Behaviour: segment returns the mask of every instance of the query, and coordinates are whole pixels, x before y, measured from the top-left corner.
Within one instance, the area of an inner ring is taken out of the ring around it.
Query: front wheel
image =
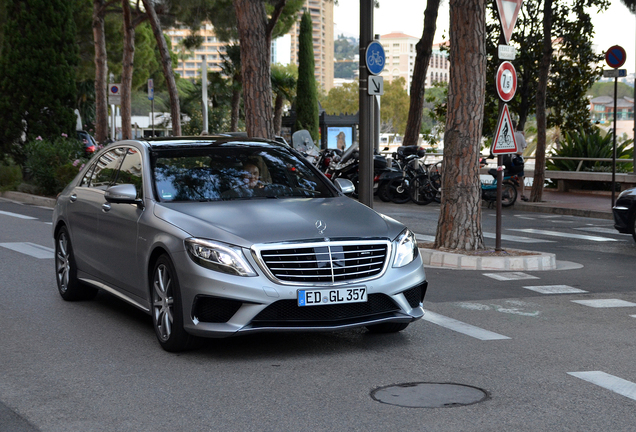
[[[161,255],[155,263],[151,282],[152,314],[153,324],[157,338],[163,349],[169,352],[177,352],[188,349],[195,339],[184,330],[181,300],[179,283],[173,264],[166,255]]]
[[[508,207],[512,205],[516,202],[517,196],[517,191],[514,185],[510,183],[502,183],[502,207]]]
[[[411,185],[410,195],[412,201],[419,205],[426,205],[430,203],[434,200],[436,193],[431,184],[427,175],[422,174],[414,179]]]
[[[631,231],[634,241],[636,241],[636,210],[634,210],[631,216],[630,223]]]

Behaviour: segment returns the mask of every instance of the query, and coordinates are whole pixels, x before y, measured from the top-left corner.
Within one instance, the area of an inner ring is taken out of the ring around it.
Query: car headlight
[[[227,244],[202,239],[192,238],[187,238],[185,242],[186,249],[191,259],[196,263],[202,266],[216,271],[241,276],[258,276],[252,268],[243,255],[241,248]]]
[[[402,267],[410,263],[418,256],[419,252],[415,236],[409,229],[405,229],[393,242],[397,244],[395,258],[393,263],[393,267]]]

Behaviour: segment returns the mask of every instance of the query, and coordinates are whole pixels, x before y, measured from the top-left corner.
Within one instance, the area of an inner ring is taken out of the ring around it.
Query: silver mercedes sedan
[[[371,332],[399,332],[423,315],[422,303],[428,285],[414,234],[399,222],[378,213],[344,195],[353,185],[345,180],[333,184],[291,147],[272,141],[226,136],[120,141],[99,151],[58,197],[53,216],[56,279],[60,296],[68,301],[94,298],[99,289],[108,292],[150,314],[160,346],[171,353],[189,348],[198,337],[225,337],[252,332],[293,331],[328,331],[365,326]]]

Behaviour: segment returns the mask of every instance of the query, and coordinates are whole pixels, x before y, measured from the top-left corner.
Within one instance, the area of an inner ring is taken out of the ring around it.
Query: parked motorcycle
[[[523,159],[519,160],[518,158],[516,166],[513,162],[513,157],[506,155],[503,159],[504,169],[502,187],[502,207],[509,207],[515,203],[518,195],[517,188],[520,186],[518,174],[523,171]],[[487,171],[494,178],[491,183],[482,182],[481,188],[482,192],[482,199],[487,202],[489,207],[493,206],[497,198],[497,178],[498,172],[496,168],[492,168]],[[480,166],[483,167],[487,164],[487,159],[492,159],[494,156],[480,158]]]
[[[359,170],[359,148],[357,143],[352,145],[344,151],[340,157],[333,155],[331,162],[324,174],[333,181],[337,178],[346,178],[352,181],[355,186],[355,193],[351,196],[357,197],[358,190]],[[373,183],[374,194],[378,192],[379,179],[382,173],[388,170],[388,166],[386,158],[380,154],[374,152],[374,185]]]

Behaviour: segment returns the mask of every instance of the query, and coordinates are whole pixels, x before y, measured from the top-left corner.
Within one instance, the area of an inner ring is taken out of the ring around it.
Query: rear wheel
[[[152,316],[154,329],[159,342],[163,349],[170,352],[179,352],[191,347],[195,339],[184,330],[180,289],[175,269],[171,261],[166,255],[162,255],[156,261],[151,282],[152,302]]]
[[[385,323],[377,324],[366,326],[369,332],[378,334],[383,333],[396,333],[402,331],[408,327],[409,323],[392,323],[388,322],[390,323]]]
[[[94,298],[98,292],[97,288],[83,284],[77,277],[77,268],[69,235],[66,227],[61,227],[57,233],[55,240],[55,258],[56,280],[59,292],[62,298],[67,301],[82,300],[89,300]]]
[[[414,179],[411,185],[410,195],[412,201],[419,205],[425,205],[430,203],[434,200],[436,193],[433,188],[431,184],[427,175],[423,174]]]
[[[388,187],[389,181],[385,181],[381,183],[380,183],[378,187],[377,195],[380,200],[384,202],[390,202],[391,200]]]
[[[392,202],[399,204],[407,203],[411,199],[410,195],[410,191],[408,181],[403,178],[397,178],[390,181],[388,187],[388,193],[390,197]]]
[[[508,207],[512,205],[516,202],[517,196],[517,191],[514,185],[510,183],[502,183],[502,207]]]
[[[636,241],[636,209],[634,209],[631,216],[630,220],[630,224],[629,227],[631,227],[631,233],[633,237],[634,241]]]

